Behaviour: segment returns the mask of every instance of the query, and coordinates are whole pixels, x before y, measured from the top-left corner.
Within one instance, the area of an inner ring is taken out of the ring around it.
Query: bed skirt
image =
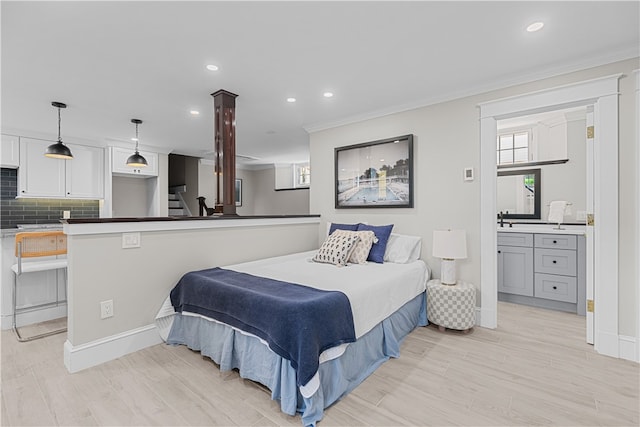
[[[210,358],[219,365],[222,372],[238,368],[241,377],[261,383],[270,389],[272,399],[280,401],[281,411],[292,416],[297,412],[301,413],[303,425],[314,426],[323,416],[324,409],[342,398],[362,382],[385,361],[392,357],[398,357],[401,342],[416,326],[427,326],[426,301],[426,293],[422,293],[407,303],[356,341],[348,345],[341,356],[321,363],[318,371],[320,384],[316,392],[309,397],[303,397],[296,385],[296,371],[291,367],[290,362],[271,351],[265,343],[253,335],[247,335],[225,324],[210,321],[202,317],[176,314],[167,340],[168,344],[178,345],[182,344]]]

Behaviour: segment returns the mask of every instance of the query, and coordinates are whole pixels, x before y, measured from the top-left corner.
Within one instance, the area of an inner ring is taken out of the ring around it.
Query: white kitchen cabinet
[[[18,136],[6,135],[1,135],[0,152],[0,167],[16,169],[19,165],[19,142],[20,138]]]
[[[18,197],[61,198],[65,196],[65,164],[66,160],[46,157],[44,155],[47,148],[52,142],[27,138],[20,138],[20,163],[18,171]]]
[[[104,152],[103,148],[71,144],[67,144],[75,158],[69,160],[50,158],[44,156],[45,149],[53,142],[20,137],[20,164],[18,172],[18,197],[100,199],[104,197]]]
[[[127,149],[116,147],[111,147],[111,167],[113,175],[130,176],[135,176],[143,178],[154,177],[158,177],[158,154],[144,151],[138,151],[148,162],[148,167],[131,167],[126,164],[127,159],[134,153],[134,149]]]
[[[100,199],[104,198],[104,149],[96,147],[68,144],[75,159],[66,162],[66,197],[71,198]]]

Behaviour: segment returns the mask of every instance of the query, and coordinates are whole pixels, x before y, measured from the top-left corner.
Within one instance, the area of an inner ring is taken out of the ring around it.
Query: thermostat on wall
[[[467,181],[473,181],[474,177],[473,170],[474,169],[470,167],[468,168],[464,168],[464,180]]]

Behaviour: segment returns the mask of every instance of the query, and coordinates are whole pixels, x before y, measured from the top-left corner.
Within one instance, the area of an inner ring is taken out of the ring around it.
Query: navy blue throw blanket
[[[291,362],[292,367],[297,371],[298,386],[306,384],[314,375],[319,368],[319,355],[325,350],[334,346],[356,341],[351,306],[346,295],[338,291],[327,291],[219,268],[213,268],[186,273],[170,293],[171,302],[176,312],[185,311],[204,315],[258,336],[267,342],[272,351]]]

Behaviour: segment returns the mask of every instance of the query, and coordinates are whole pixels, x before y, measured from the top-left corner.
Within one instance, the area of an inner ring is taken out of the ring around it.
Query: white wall
[[[224,220],[224,228],[204,228],[163,231],[141,231],[141,248],[122,249],[122,231],[103,234],[74,235],[79,228],[94,226],[90,224],[71,225],[76,231],[68,232],[68,289],[69,297],[68,340],[73,347],[153,324],[155,316],[169,292],[183,274],[189,271],[242,262],[266,257],[310,250],[317,248],[318,221],[290,225],[236,226],[232,222],[243,224],[250,220]],[[113,300],[114,317],[100,320],[100,301]],[[138,226],[141,230],[154,223],[101,224],[121,229]],[[179,221],[183,224],[195,223],[197,227],[206,227],[205,221]],[[161,226],[169,224],[164,221]]]
[[[276,173],[274,168],[269,168],[253,171],[251,171],[252,175],[253,190],[251,195],[253,199],[253,214],[258,215],[275,215],[298,214],[309,214],[309,199],[310,189],[283,190],[275,191],[275,185]]]
[[[148,186],[149,182],[146,178],[129,177],[113,176],[112,181],[112,217],[145,217],[149,208],[148,191]]]
[[[480,193],[479,180],[463,182],[463,168],[471,167],[475,168],[475,177],[479,176],[480,154],[479,115],[477,108],[479,103],[622,72],[629,77],[638,66],[638,58],[478,95],[312,133],[310,137],[312,185],[310,197],[310,211],[322,215],[321,231],[326,221],[345,222],[367,221],[372,224],[395,224],[395,232],[419,235],[423,237],[423,257],[432,268],[434,277],[440,277],[439,261],[431,256],[432,230],[449,227],[467,229],[468,259],[457,262],[459,278],[476,284],[480,283]],[[334,209],[334,147],[388,138],[409,133],[414,134],[415,204],[414,209]],[[636,120],[633,78],[623,77],[620,81],[620,137],[619,141],[620,167],[620,204],[619,331],[621,335],[635,336],[637,278],[635,274],[636,248],[632,238],[638,225],[638,215],[635,209],[638,183],[634,181],[636,152],[634,137]]]
[[[586,124],[586,120],[576,120],[566,123],[567,155],[569,162],[564,164],[548,165],[541,166],[541,218],[544,222],[548,217],[550,202],[556,200],[565,200],[572,203],[565,215],[565,222],[576,222],[577,211],[586,211]]]

